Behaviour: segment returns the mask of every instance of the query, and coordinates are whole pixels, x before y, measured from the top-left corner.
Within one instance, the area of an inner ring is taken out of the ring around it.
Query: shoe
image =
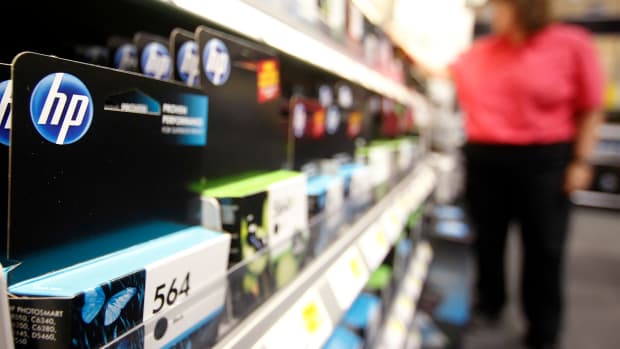
[[[554,341],[542,340],[533,336],[529,334],[525,336],[523,340],[523,344],[526,348],[531,349],[560,349],[560,346]]]
[[[470,329],[483,328],[490,328],[497,327],[501,323],[502,317],[502,310],[491,309],[477,305],[474,307],[469,325]]]

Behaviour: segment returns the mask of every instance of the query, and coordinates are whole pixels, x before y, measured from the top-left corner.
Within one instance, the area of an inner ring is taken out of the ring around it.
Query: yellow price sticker
[[[351,271],[353,275],[356,279],[360,278],[361,274],[360,268],[357,260],[356,259],[352,259],[349,264]]]
[[[317,304],[313,301],[305,306],[302,310],[302,316],[305,326],[307,332],[312,335],[318,331],[322,325],[322,321],[321,316],[319,312]]]
[[[388,243],[384,234],[383,231],[379,230],[378,229],[376,236],[377,244],[378,242],[379,246],[384,247],[388,245]]]
[[[396,213],[393,209],[390,215],[391,220],[393,225],[398,225],[398,218]]]

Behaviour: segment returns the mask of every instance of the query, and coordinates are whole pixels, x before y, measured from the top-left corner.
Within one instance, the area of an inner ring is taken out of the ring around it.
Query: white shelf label
[[[398,200],[397,207],[397,212],[399,219],[402,223],[403,227],[406,223],[409,214],[412,210],[408,207],[407,200],[404,196]]]
[[[334,295],[341,310],[347,310],[351,305],[368,280],[369,276],[369,272],[358,248],[354,246],[345,252],[333,265],[329,270],[327,276],[328,283]]]
[[[391,208],[385,212],[381,218],[381,222],[383,226],[386,237],[391,245],[398,239],[402,230],[402,226],[398,219],[397,215],[394,209],[395,208]]]
[[[422,287],[422,280],[411,275],[409,275],[405,278],[403,286],[403,293],[410,297],[414,299],[418,297],[421,291]]]
[[[405,324],[406,327],[409,327],[413,319],[413,316],[415,312],[415,303],[407,296],[400,294],[396,300],[395,305],[391,308],[396,317]]]
[[[363,233],[359,240],[359,247],[367,263],[370,270],[376,269],[381,263],[389,251],[390,247],[390,244],[384,232],[383,224],[374,224]]]
[[[295,343],[302,344],[305,349],[321,348],[333,331],[333,325],[321,298],[316,290],[312,289],[305,294],[300,299],[271,329],[264,338],[263,345],[265,349],[290,349],[292,341]]]
[[[387,321],[386,325],[382,334],[381,346],[379,347],[386,348],[401,348],[404,346],[407,334],[407,329],[405,325],[401,321],[394,317],[390,317]]]
[[[417,250],[419,254],[419,259],[424,263],[427,265],[431,262],[433,254],[432,248],[430,244],[427,242],[423,242],[425,243],[420,244]]]

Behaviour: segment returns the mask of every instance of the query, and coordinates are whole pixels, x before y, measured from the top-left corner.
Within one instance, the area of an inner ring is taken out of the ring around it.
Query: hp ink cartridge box
[[[200,223],[189,209],[200,196],[189,189],[189,185],[203,176],[204,151],[207,145],[208,97],[199,91],[176,83],[156,80],[139,75],[32,53],[23,53],[13,61],[14,89],[10,155],[13,160],[10,166],[10,238],[7,242],[10,259],[21,262],[20,267],[11,273],[11,284],[64,268]],[[143,227],[150,222],[168,222],[164,224],[151,224],[148,229],[133,230],[115,244],[95,245],[86,250],[72,251],[43,262],[36,258],[45,252],[61,249],[73,243],[92,241],[98,237],[133,227]],[[32,219],[32,212],[38,212],[37,219]]]
[[[215,281],[206,287],[192,289],[192,294],[183,302],[174,307],[165,310],[152,317],[149,321],[104,346],[105,349],[133,348],[140,349],[181,348],[208,348],[213,346],[217,340],[220,321],[224,310],[223,305],[226,294],[227,285],[226,278],[224,274],[221,279]]]
[[[200,83],[199,49],[194,37],[194,33],[179,28],[175,28],[171,33],[170,38],[170,52],[172,56],[174,75],[173,73],[174,79],[192,87],[199,87]]]
[[[418,139],[415,137],[403,137],[398,139],[398,160],[397,158],[398,169],[402,174],[412,169],[416,160],[418,156]]]
[[[396,174],[395,153],[393,148],[384,144],[376,144],[374,143],[369,146],[357,148],[356,157],[357,162],[364,164],[368,167],[370,182],[375,195],[380,196],[387,191],[387,187],[395,175]]]
[[[134,35],[133,41],[137,50],[139,71],[143,74],[149,77],[162,80],[167,80],[171,79],[173,71],[171,54],[169,50],[169,42],[167,38],[162,37],[144,32],[139,32]]]
[[[9,274],[15,340],[19,348],[90,348],[105,344],[153,316],[167,313],[214,277],[226,271],[230,236],[209,232],[199,227],[200,221],[191,209],[200,196],[189,188],[190,184],[203,177],[207,132],[209,98],[201,91],[175,82],[155,80],[144,76],[32,53],[23,53],[13,61],[13,92],[10,157],[10,225],[6,240],[9,259],[19,261],[19,265]],[[187,327],[199,323],[197,315],[186,322]],[[172,336],[178,322],[170,322],[168,328]],[[210,314],[204,313],[200,321]]]
[[[243,316],[272,290],[283,286],[295,276],[306,250],[308,223],[306,189],[306,176],[298,172],[286,171],[246,174],[207,182],[207,187],[202,194],[204,225],[215,224],[231,234],[231,264],[243,263],[230,283],[233,313],[239,316]]]
[[[8,177],[10,129],[10,123],[12,104],[12,82],[10,78],[10,65],[0,64],[0,180],[3,185],[0,185],[0,212],[0,263],[8,261],[6,253],[7,249],[6,231],[7,221],[7,205],[8,187],[6,184],[8,181]]]
[[[115,253],[9,286],[11,311],[17,348],[83,348],[100,347],[144,322],[184,303],[192,293],[205,287],[225,274],[229,250],[229,238],[228,234],[215,233],[200,227],[192,227]],[[167,325],[172,332],[176,324],[169,321]],[[224,296],[220,298],[222,302],[218,308],[223,307]]]
[[[203,217],[214,217],[213,212],[221,212],[221,219],[219,223],[223,229],[231,234],[231,264],[250,258],[258,251],[266,247],[270,248],[272,258],[276,259],[290,248],[290,244],[294,236],[306,234],[308,227],[306,191],[306,176],[300,173],[291,171],[278,171],[267,173],[251,174],[213,181],[207,184],[207,188],[202,192],[203,202]],[[204,225],[209,226],[210,222],[206,221]]]
[[[336,213],[342,208],[344,196],[344,184],[343,177],[326,174],[320,174],[308,177],[307,187],[308,203],[309,213],[311,217],[321,213],[328,215]]]
[[[338,175],[343,179],[345,203],[354,211],[364,207],[370,203],[372,199],[372,189],[369,168],[365,165],[354,162],[349,162],[340,165]]]

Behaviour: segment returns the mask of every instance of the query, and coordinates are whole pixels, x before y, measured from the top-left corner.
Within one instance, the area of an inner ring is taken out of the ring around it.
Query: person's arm
[[[416,64],[422,74],[427,78],[435,78],[448,79],[452,79],[452,75],[449,67],[444,67],[440,68],[434,67],[427,65],[420,61],[416,61]]]
[[[593,170],[589,160],[597,144],[600,127],[604,120],[603,107],[604,78],[597,51],[590,34],[583,31],[580,37],[576,36],[579,40],[573,50],[575,61],[575,80],[577,91],[575,103],[577,133],[575,140],[573,159],[567,169],[564,186],[565,193],[570,194],[578,190],[586,190],[590,185],[593,178]]]
[[[578,118],[578,129],[575,141],[574,156],[567,169],[566,177],[564,185],[564,189],[566,193],[570,194],[578,190],[586,190],[590,185],[593,178],[593,170],[589,160],[597,144],[600,127],[604,121],[604,113],[597,109],[584,112]]]

